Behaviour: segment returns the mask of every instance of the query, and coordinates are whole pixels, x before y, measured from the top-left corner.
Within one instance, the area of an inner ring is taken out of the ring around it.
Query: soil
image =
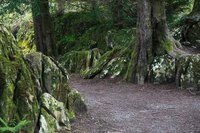
[[[70,81],[70,85],[78,90],[82,95],[88,108],[88,113],[77,116],[75,120],[72,123],[72,132],[75,133],[200,133],[200,96],[190,94],[187,90],[177,90],[174,84],[156,85],[153,84],[137,85],[130,83],[125,82],[120,79],[93,79],[85,80],[77,75],[72,75]]]

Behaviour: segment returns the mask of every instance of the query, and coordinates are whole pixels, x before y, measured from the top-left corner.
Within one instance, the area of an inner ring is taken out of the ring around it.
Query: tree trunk
[[[137,21],[137,26],[136,39],[137,37],[135,48],[133,53],[132,54],[132,61],[129,67],[130,70],[128,71],[131,71],[128,76],[128,80],[136,83],[143,84],[146,78],[148,66],[148,64],[150,61],[152,57],[152,34],[151,15],[151,4],[150,0],[138,0],[137,11],[138,16]]]
[[[52,27],[50,14],[49,11],[49,5],[48,0],[32,0],[32,10],[34,26],[35,35],[36,45],[37,51],[44,53],[46,55],[52,56],[56,56],[55,45],[53,45],[54,43],[54,39]]]
[[[137,10],[138,14],[137,25],[137,38],[135,48],[132,54],[132,58],[125,78],[129,81],[136,83],[143,84],[148,78],[148,76],[150,68],[150,64],[152,63],[153,59],[154,56],[162,54],[169,53],[173,50],[174,40],[169,31],[166,20],[165,6],[163,0],[138,0],[137,2],[138,6]]]

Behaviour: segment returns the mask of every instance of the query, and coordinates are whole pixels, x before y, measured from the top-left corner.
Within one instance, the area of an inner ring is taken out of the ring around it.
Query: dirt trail
[[[88,114],[83,115],[77,117],[73,124],[74,132],[78,132],[82,133],[86,132],[93,133],[200,133],[200,96],[194,96],[186,91],[182,90],[177,90],[173,84],[167,85],[154,85],[150,84],[140,85],[136,85],[129,83],[127,83],[119,79],[99,79],[85,80],[76,75],[73,75],[70,82],[71,86],[78,89],[83,96],[88,107]]]

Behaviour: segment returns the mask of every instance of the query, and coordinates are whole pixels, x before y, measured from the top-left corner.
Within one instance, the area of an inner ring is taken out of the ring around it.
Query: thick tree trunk
[[[150,64],[152,63],[154,56],[166,53],[170,53],[173,49],[174,41],[173,37],[171,36],[167,25],[164,1],[162,0],[138,0],[137,2],[138,6],[137,10],[138,12],[137,27],[137,39],[134,51],[133,50],[132,57],[131,62],[130,62],[126,77],[125,76],[126,80],[136,83],[143,84],[148,78],[148,76],[150,68]]]
[[[165,4],[164,0],[151,0],[152,2],[152,20],[153,36],[154,54],[154,55],[158,55],[172,52],[173,48],[173,46],[177,46],[175,44],[176,42],[170,33],[167,23],[166,18]]]
[[[150,0],[138,0],[137,11],[138,11],[137,26],[137,33],[136,37],[137,37],[135,48],[132,57],[132,61],[129,67],[130,71],[129,69],[130,72],[127,73],[128,79],[128,80],[136,83],[143,84],[145,80],[148,73],[148,71],[147,73],[149,61],[150,63],[152,59],[152,34],[151,15],[151,4]]]
[[[54,42],[53,29],[52,31],[51,19],[49,11],[49,5],[48,0],[32,0],[32,8],[33,18],[34,26],[35,36],[37,51],[38,51],[50,56],[56,56],[56,54]]]

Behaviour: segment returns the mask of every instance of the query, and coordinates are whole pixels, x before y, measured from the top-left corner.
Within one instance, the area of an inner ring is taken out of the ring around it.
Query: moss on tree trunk
[[[132,57],[125,79],[132,82],[142,84],[148,79],[148,75],[150,67],[151,62],[152,63],[154,56],[172,52],[173,48],[174,45],[175,47],[175,41],[171,35],[168,28],[166,20],[166,17],[164,1],[160,0],[138,0],[138,6],[137,33],[137,37],[136,46],[133,51],[132,56],[131,54]]]

